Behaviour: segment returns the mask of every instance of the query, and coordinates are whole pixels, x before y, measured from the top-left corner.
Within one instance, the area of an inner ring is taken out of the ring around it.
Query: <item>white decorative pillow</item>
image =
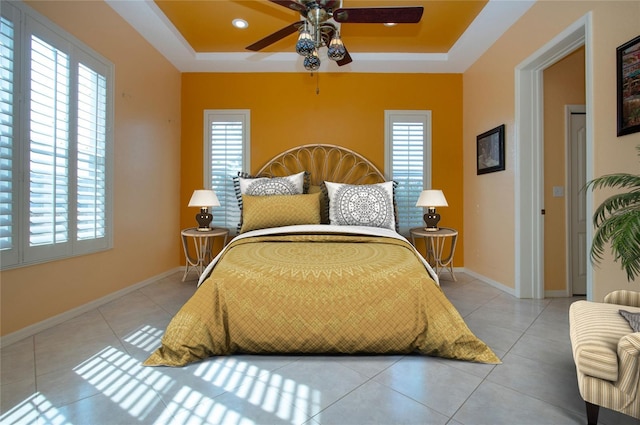
[[[329,200],[329,218],[330,224],[339,225],[350,225],[388,228],[395,231],[394,203],[393,199],[394,181],[368,185],[353,185],[330,182],[325,182]]]
[[[304,184],[305,172],[301,172],[290,176],[269,178],[265,177],[249,178],[238,177],[240,188],[241,195],[261,196],[278,195],[288,195],[303,194],[304,188]]]

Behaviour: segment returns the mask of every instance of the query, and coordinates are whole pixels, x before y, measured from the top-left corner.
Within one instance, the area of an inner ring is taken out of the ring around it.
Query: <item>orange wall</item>
[[[1,334],[5,335],[37,323],[178,267],[180,245],[178,208],[180,172],[180,73],[108,6],[103,2],[86,1],[58,2],[43,1],[27,3],[115,64],[115,102],[113,204],[114,223],[113,250],[1,272]]]
[[[463,248],[462,121],[462,79],[460,74],[365,74],[325,73],[319,74],[297,73],[227,74],[187,73],[182,76],[182,142],[181,227],[193,226],[195,212],[186,206],[194,189],[203,186],[203,110],[208,109],[249,109],[251,113],[251,171],[255,172],[270,159],[286,149],[307,143],[327,143],[347,147],[365,156],[382,170],[384,166],[384,111],[392,109],[419,109],[432,111],[433,187],[444,190],[449,206],[440,210],[442,216],[441,225],[457,228],[461,233],[460,244],[455,258],[457,267],[464,265]]]
[[[616,138],[616,98],[615,51],[616,47],[637,36],[640,19],[640,1],[539,1],[464,73],[464,163],[465,215],[465,268],[482,275],[508,288],[515,288],[515,168],[514,124],[515,118],[515,68],[569,26],[589,13],[592,38],[585,54],[588,62],[592,64],[593,96],[590,100],[591,115],[588,119],[593,123],[593,157],[590,165],[594,176],[617,172],[638,173],[638,162],[635,147],[640,144],[640,133]],[[502,123],[506,123],[506,171],[477,177],[471,164],[475,164],[475,136]],[[593,300],[600,300],[611,290],[622,288],[637,290],[637,283],[628,283],[619,265],[608,256],[604,262],[593,270]],[[594,206],[606,198],[606,192],[600,191],[593,195]]]
[[[567,240],[566,203],[569,192],[566,184],[567,180],[565,134],[565,105],[584,105],[586,101],[585,94],[585,49],[582,47],[557,63],[544,70],[544,190],[544,290],[549,291],[567,291]],[[565,197],[553,197],[553,186],[565,187]]]

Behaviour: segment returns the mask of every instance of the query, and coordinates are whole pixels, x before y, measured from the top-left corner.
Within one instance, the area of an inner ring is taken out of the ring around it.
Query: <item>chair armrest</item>
[[[627,290],[616,290],[606,295],[604,299],[604,303],[623,305],[635,307],[640,307],[640,292]]]
[[[617,350],[619,361],[619,371],[618,380],[616,386],[623,392],[633,399],[637,398],[638,386],[638,382],[640,378],[640,331],[626,335],[619,340]]]

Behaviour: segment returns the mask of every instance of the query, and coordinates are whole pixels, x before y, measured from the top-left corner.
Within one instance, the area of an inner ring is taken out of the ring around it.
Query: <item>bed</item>
[[[353,151],[333,145],[304,145],[277,155],[253,176],[239,174],[235,181],[242,213],[240,232],[209,265],[201,277],[196,291],[169,323],[159,348],[143,363],[148,366],[181,366],[210,357],[240,353],[327,353],[351,354],[414,353],[484,363],[500,363],[499,358],[470,331],[457,311],[442,292],[435,273],[410,243],[396,231],[394,187],[370,161]],[[251,193],[251,184],[260,189]]]

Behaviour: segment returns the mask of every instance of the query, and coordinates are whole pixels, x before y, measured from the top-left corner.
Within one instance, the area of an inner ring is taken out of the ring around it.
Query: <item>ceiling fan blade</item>
[[[347,50],[345,55],[342,60],[336,61],[336,62],[338,66],[341,66],[346,65],[352,62],[352,59],[348,51]],[[344,49],[346,50],[346,48]]]
[[[294,10],[298,12],[301,12],[306,10],[305,6],[304,6],[297,2],[292,0],[268,0],[274,3],[292,10]]]
[[[303,25],[303,21],[298,21],[283,28],[254,43],[251,45],[246,47],[247,50],[254,51],[259,51],[268,46],[298,31],[298,28]]]
[[[423,6],[416,7],[383,7],[361,8],[344,8],[338,9],[333,12],[333,17],[335,21],[343,23],[418,23],[421,19],[423,12]]]
[[[321,8],[335,10],[339,8],[340,6],[341,0],[315,0],[315,1]]]

